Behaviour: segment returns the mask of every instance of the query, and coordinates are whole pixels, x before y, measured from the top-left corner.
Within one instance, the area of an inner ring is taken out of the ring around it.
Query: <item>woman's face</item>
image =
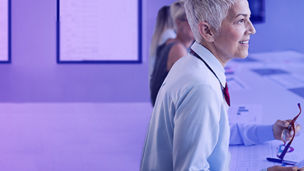
[[[193,41],[194,39],[194,37],[189,24],[188,23],[186,16],[179,18],[177,22],[177,28],[178,26],[177,30],[178,34],[180,34],[181,37],[182,35],[183,39],[185,39],[187,41]]]
[[[256,31],[252,24],[250,20],[250,14],[251,14],[247,0],[239,0],[230,8],[226,17],[223,21],[221,27],[215,35],[214,43],[217,53],[217,55],[221,56],[222,60],[227,61],[233,58],[244,58],[248,56],[248,52],[250,36],[251,34],[255,34]]]

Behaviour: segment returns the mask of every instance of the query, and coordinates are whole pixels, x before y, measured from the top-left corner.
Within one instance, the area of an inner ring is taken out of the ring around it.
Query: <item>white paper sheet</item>
[[[254,104],[245,104],[243,105],[238,105],[232,106],[230,107],[228,112],[229,114],[229,122],[232,123],[260,123],[263,115],[263,112],[262,105]]]
[[[64,61],[95,60],[138,60],[138,35],[139,31],[138,14],[138,1],[136,0],[127,1],[123,0],[116,1],[82,0],[65,0],[60,2],[60,59]]]
[[[269,79],[275,82],[281,86],[283,86],[285,88],[289,89],[291,88],[304,87],[304,81],[300,80],[299,78],[295,77],[290,74],[284,75],[286,74],[281,74],[283,75],[277,75],[269,76]]]

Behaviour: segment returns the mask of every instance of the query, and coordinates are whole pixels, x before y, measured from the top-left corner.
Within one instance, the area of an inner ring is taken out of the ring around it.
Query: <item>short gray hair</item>
[[[221,24],[223,20],[227,15],[230,8],[237,0],[183,0],[185,3],[185,9],[188,21],[189,24],[196,40],[198,41],[202,41],[203,39],[201,36],[199,32],[198,24],[203,21],[207,22],[216,32],[221,26]]]

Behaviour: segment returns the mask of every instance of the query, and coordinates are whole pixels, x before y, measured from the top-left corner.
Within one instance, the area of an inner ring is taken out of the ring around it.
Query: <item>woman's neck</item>
[[[202,45],[210,51],[217,59],[222,65],[224,68],[226,64],[229,60],[229,58],[225,58],[224,56],[226,55],[221,54],[219,50],[218,50],[214,44],[215,43],[212,43],[200,42],[201,46]]]
[[[185,47],[189,48],[192,44],[194,40],[193,39],[189,39],[188,37],[188,39],[183,36],[182,36],[179,34],[177,34],[176,39],[177,40],[181,42]]]

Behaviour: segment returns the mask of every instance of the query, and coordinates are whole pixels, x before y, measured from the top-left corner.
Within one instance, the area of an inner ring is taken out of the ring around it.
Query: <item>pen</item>
[[[282,163],[286,165],[295,165],[297,162],[285,160],[283,160],[275,158],[268,158],[270,157],[266,158],[267,160],[271,162]]]

